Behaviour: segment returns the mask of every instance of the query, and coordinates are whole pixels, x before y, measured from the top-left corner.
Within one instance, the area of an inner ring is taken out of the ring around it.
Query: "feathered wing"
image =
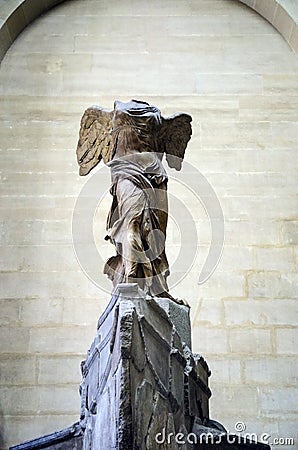
[[[191,124],[192,118],[190,115],[183,113],[179,113],[172,116],[165,118],[162,117],[162,121],[158,142],[160,151],[166,153],[166,159],[169,166],[170,167],[180,171],[182,164],[187,144],[191,137],[192,131]]]
[[[111,134],[113,111],[108,111],[96,106],[92,106],[85,111],[82,117],[77,148],[77,160],[80,167],[79,174],[85,176],[103,159],[104,163],[108,162],[112,159],[113,153],[113,139]]]

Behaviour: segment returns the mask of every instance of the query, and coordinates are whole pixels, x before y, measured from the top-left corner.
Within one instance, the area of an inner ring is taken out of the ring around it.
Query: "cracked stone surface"
[[[264,449],[269,448],[261,444],[248,444],[241,441],[236,444],[228,442],[227,435],[222,426],[209,418],[209,400],[211,392],[208,386],[209,368],[203,357],[191,351],[189,308],[176,304],[172,306],[169,299],[157,299],[144,295],[135,284],[130,285],[120,285],[103,315],[99,320],[97,335],[82,366],[83,379],[81,386],[82,403],[81,416],[81,424],[83,435],[83,450],[91,449],[102,450],[188,450],[218,448],[218,442],[213,444],[212,440],[222,439],[221,447],[238,450],[247,448]],[[188,442],[188,436],[191,436],[197,440]]]

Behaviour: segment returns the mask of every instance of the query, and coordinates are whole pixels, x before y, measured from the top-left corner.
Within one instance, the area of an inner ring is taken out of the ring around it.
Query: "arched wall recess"
[[[290,0],[238,0],[240,1],[256,11],[275,27],[285,39],[296,54],[298,54],[298,3],[293,2]]]
[[[65,0],[9,0],[4,2],[0,2],[0,63],[13,42],[26,26],[43,13]],[[252,8],[272,24],[286,40],[295,53],[298,54],[298,4],[296,5],[290,0],[238,0]]]
[[[39,16],[53,7],[64,1],[65,0],[9,0],[0,2],[0,62],[1,62],[7,51],[16,38],[23,30],[23,29]]]

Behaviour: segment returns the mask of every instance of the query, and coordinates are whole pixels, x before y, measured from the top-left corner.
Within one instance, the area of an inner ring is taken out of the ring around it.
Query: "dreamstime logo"
[[[219,430],[212,430],[207,428],[205,429],[210,431],[195,433],[194,432],[186,433],[179,432],[175,434],[174,432],[166,433],[165,427],[155,435],[155,441],[158,445],[162,445],[166,443],[169,445],[175,443],[179,445],[183,445],[187,443],[196,445],[198,444],[203,445],[208,444],[212,445],[229,444],[255,444],[258,442],[269,445],[290,446],[295,445],[295,439],[292,437],[272,437],[268,433],[263,433],[259,435],[255,433],[243,433],[246,429],[245,423],[239,421],[234,426],[236,433],[232,433],[228,431],[224,432],[220,432]]]
[[[246,430],[246,426],[244,422],[240,421],[239,421],[237,422],[236,422],[234,426],[235,430],[236,431],[241,433],[242,432]]]
[[[188,274],[197,258],[197,251],[200,246],[197,227],[193,212],[202,204],[208,218],[211,232],[209,251],[198,278],[198,283],[203,284],[210,278],[218,264],[222,253],[224,238],[224,218],[220,203],[211,185],[199,170],[184,160],[182,171],[168,170],[169,188],[167,194],[169,205],[169,217],[178,229],[181,236],[178,255],[170,268],[171,274],[168,281],[170,289],[179,284],[184,277]],[[73,247],[78,261],[83,271],[96,286],[107,293],[111,292],[111,283],[103,272],[105,262],[96,244],[98,238],[94,231],[94,222],[99,205],[106,199],[110,178],[107,168],[103,166],[88,177],[77,199],[73,213],[72,226]],[[155,243],[144,253],[135,251],[133,258],[135,262],[141,262],[145,259],[151,261],[163,251],[165,243],[165,237],[160,229],[153,229],[148,237],[149,242]],[[179,190],[188,190],[188,196],[192,199],[191,204],[186,204],[170,191],[172,182],[178,184]],[[151,201],[151,207],[155,213],[167,213],[167,207],[159,202],[155,203]],[[116,159],[124,162],[122,166],[127,167],[130,160],[129,156]],[[132,257],[123,250],[122,257],[127,259]],[[143,194],[148,197],[152,194],[144,188]],[[101,221],[106,222],[105,217],[99,217]],[[111,245],[111,254],[114,249]],[[123,249],[128,248],[124,244]]]

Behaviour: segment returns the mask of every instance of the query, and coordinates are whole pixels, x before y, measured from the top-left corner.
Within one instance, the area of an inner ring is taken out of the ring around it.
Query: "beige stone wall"
[[[294,51],[298,54],[298,5],[296,0],[239,0],[255,10],[269,21],[281,34],[286,40]]]
[[[101,1],[97,0],[73,0],[62,4],[34,22],[16,40],[4,58],[0,69],[1,110],[1,325],[1,431],[3,448],[69,425],[78,419],[79,404],[78,387],[80,379],[79,365],[94,334],[97,318],[106,305],[109,296],[96,288],[83,274],[72,250],[71,219],[75,201],[86,180],[78,177],[74,152],[82,110],[95,103],[111,108],[114,99],[141,98],[158,105],[166,116],[181,109],[193,115],[193,136],[186,158],[211,184],[221,202],[225,218],[226,237],[222,259],[213,276],[203,285],[197,285],[198,274],[210,243],[210,231],[206,215],[196,198],[189,199],[181,185],[172,181],[169,191],[185,202],[198,226],[198,257],[190,271],[172,292],[187,299],[192,306],[193,348],[205,356],[212,368],[211,386],[213,393],[211,415],[232,430],[237,421],[245,422],[248,432],[266,432],[277,437],[292,437],[296,432],[297,304],[297,207],[296,192],[298,118],[297,113],[297,57],[274,28],[256,13],[240,3],[230,0]],[[177,255],[177,232],[174,225],[169,229],[168,254]]]
[[[65,0],[0,0],[0,61],[2,60],[6,52],[17,37],[22,31],[28,25],[35,19],[52,7],[60,3]]]

